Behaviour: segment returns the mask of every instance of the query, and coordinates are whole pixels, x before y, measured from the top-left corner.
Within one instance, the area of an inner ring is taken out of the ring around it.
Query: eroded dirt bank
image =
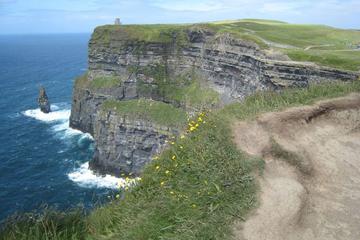
[[[236,239],[257,240],[296,240],[315,239],[320,240],[347,239],[360,240],[360,94],[353,94],[346,97],[320,102],[312,106],[292,108],[278,113],[268,113],[261,116],[255,121],[237,123],[234,127],[235,141],[240,148],[250,154],[262,156],[266,162],[264,173],[259,177],[260,187],[260,205],[244,223],[237,223],[234,229]]]

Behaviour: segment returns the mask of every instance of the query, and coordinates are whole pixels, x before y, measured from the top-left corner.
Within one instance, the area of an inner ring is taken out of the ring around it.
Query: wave
[[[116,189],[130,187],[136,184],[139,180],[139,178],[129,179],[119,178],[109,175],[102,176],[96,175],[93,171],[89,169],[89,162],[86,162],[73,172],[69,173],[68,176],[70,180],[78,184],[79,186],[89,188],[103,188]]]
[[[47,122],[64,121],[69,119],[71,111],[68,109],[64,109],[60,110],[60,107],[56,105],[51,105],[52,112],[46,114],[41,111],[40,108],[34,109],[30,109],[23,112],[22,111],[23,115],[24,115],[28,117],[33,118],[40,121]]]
[[[35,109],[30,109],[21,113],[26,116],[46,123],[52,123],[56,124],[51,127],[52,131],[56,133],[56,135],[62,139],[80,135],[79,144],[88,140],[93,141],[93,139],[91,135],[87,133],[84,133],[79,130],[74,129],[69,126],[69,120],[71,112],[68,104],[64,103],[57,104],[52,104],[51,107],[52,112],[46,114],[42,112],[39,108]]]

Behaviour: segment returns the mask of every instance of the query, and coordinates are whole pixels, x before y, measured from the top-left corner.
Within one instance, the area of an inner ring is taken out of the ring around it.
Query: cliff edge
[[[258,43],[238,36],[221,28],[206,24],[188,25],[107,25],[96,28],[89,43],[89,68],[87,73],[75,81],[70,122],[71,127],[93,134],[96,143],[95,156],[90,165],[93,169],[101,173],[124,174],[140,174],[143,166],[150,161],[152,156],[161,151],[168,139],[182,131],[186,118],[203,109],[215,108],[239,100],[255,92],[266,90],[279,90],[290,87],[307,87],[316,83],[357,80],[359,73],[320,66],[312,63],[290,61],[286,55],[260,47]],[[170,122],[165,119],[174,116]]]

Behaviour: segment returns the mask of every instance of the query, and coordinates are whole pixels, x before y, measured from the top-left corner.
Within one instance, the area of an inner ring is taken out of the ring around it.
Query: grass
[[[287,50],[287,55],[293,60],[297,61],[301,61],[314,62],[320,65],[349,70],[356,71],[360,71],[360,51],[351,51],[317,50],[311,50],[307,51],[301,50]]]
[[[138,187],[127,193],[123,201],[116,201],[93,212],[88,221],[94,234],[94,239],[229,239],[231,235],[231,224],[237,219],[243,219],[251,208],[255,207],[257,203],[255,198],[256,186],[251,173],[257,169],[261,169],[264,163],[259,159],[253,159],[240,152],[235,146],[231,139],[231,123],[235,120],[244,120],[253,118],[262,112],[280,110],[286,107],[312,103],[316,100],[341,96],[354,91],[360,91],[360,81],[350,84],[318,85],[305,89],[288,90],[281,94],[271,92],[267,93],[260,93],[247,98],[243,104],[236,103],[216,112],[211,113],[205,119],[206,123],[201,123],[197,130],[187,135],[182,139],[177,139],[173,145],[145,169],[142,182]]]
[[[118,86],[120,86],[122,82],[120,78],[115,76],[101,76],[97,77],[90,82],[90,87],[94,89],[105,88],[110,88]]]
[[[80,76],[75,79],[74,88],[75,88],[79,89],[84,87],[88,85],[88,74],[86,71],[86,73]]]
[[[189,71],[177,76],[169,76],[164,66],[160,65],[153,66],[149,66],[135,69],[130,69],[129,71],[135,74],[144,74],[145,76],[153,78],[157,88],[152,88],[145,84],[139,80],[138,87],[141,96],[155,95],[154,94],[162,98],[165,102],[169,102],[178,106],[181,106],[188,111],[199,110],[206,108],[211,108],[219,103],[219,94],[205,84],[199,76],[192,71]]]
[[[110,44],[110,42],[115,40],[128,41],[148,42],[167,43],[172,43],[175,37],[178,44],[186,44],[187,41],[185,33],[186,25],[170,24],[150,24],[148,25],[107,25],[96,28],[93,34],[92,38],[92,42],[98,44]]]
[[[60,212],[46,208],[41,214],[37,213],[30,213],[23,215],[14,216],[9,219],[0,231],[0,240],[66,240],[64,239],[71,240],[85,239],[85,237],[88,233],[86,225],[86,220],[82,211],[78,210],[66,212]]]
[[[92,89],[109,88],[115,87],[121,85],[122,81],[120,77],[114,76],[99,76],[95,77],[92,81],[89,81],[88,74],[89,73],[86,73],[81,76],[77,77],[75,81],[75,88],[79,89],[82,88],[87,88],[87,87]]]
[[[310,163],[307,159],[303,159],[303,157],[295,152],[285,149],[278,143],[273,139],[271,139],[271,147],[270,152],[273,156],[286,162],[295,167],[301,172],[306,175],[308,175],[312,174],[313,169],[311,164]]]
[[[182,128],[186,122],[187,116],[184,110],[180,109],[168,104],[161,102],[145,99],[138,99],[136,100],[123,101],[109,100],[105,101],[101,107],[105,112],[112,110],[116,111],[118,114],[131,119],[140,119],[147,120],[159,125],[164,126],[178,128]]]
[[[264,168],[264,162],[260,159],[251,158],[237,149],[232,140],[231,125],[235,121],[252,119],[264,112],[281,110],[287,107],[310,104],[319,99],[338,97],[353,92],[360,92],[360,81],[347,84],[342,83],[312,86],[308,89],[290,89],[280,93],[269,92],[259,93],[249,97],[242,103],[234,103],[220,110],[209,113],[205,115],[201,114],[189,122],[188,133],[173,139],[167,150],[157,157],[145,168],[141,182],[134,188],[124,192],[124,199],[120,200],[114,198],[110,203],[96,209],[89,215],[84,217],[86,224],[79,229],[80,233],[87,231],[86,239],[214,239],[231,239],[231,224],[236,220],[245,219],[250,210],[257,206],[256,193],[257,188],[253,172]],[[18,229],[16,222],[8,232],[15,232],[14,237],[26,233],[26,228],[22,228],[17,232],[13,229]],[[33,234],[28,239],[35,239]],[[126,108],[128,113],[131,108]]]

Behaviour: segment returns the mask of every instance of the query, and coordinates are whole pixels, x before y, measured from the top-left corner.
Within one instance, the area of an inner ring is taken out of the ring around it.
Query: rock
[[[41,86],[40,88],[38,100],[38,104],[40,109],[43,113],[47,113],[51,112],[50,103],[44,87]]]
[[[94,139],[96,143],[95,154],[89,165],[92,170],[101,174],[111,174],[117,176],[121,176],[121,174],[130,174],[137,176],[139,176],[144,166],[151,161],[152,156],[159,153],[165,147],[165,141],[169,136],[179,133],[175,130],[169,129],[141,119],[136,120],[130,120],[112,111],[107,114],[98,114],[94,126]]]
[[[148,98],[159,101],[166,101],[156,90],[157,86],[152,76],[146,76],[146,72],[136,73],[131,69],[160,65],[164,67],[169,79],[173,79],[187,71],[191,71],[205,80],[205,83],[219,93],[224,104],[240,100],[257,91],[268,90],[280,90],[287,87],[304,87],[321,82],[350,81],[356,80],[359,76],[357,72],[346,71],[299,62],[287,61],[286,56],[267,52],[262,50],[254,43],[237,39],[228,34],[215,34],[209,30],[196,28],[191,28],[186,31],[188,43],[176,45],[177,36],[172,34],[173,41],[163,42],[145,42],[127,38],[126,35],[114,33],[111,37],[111,42],[98,41],[98,37],[102,28],[97,28],[89,43],[89,62],[88,83],[96,76],[118,76],[125,81],[119,86],[115,86],[108,89],[93,89],[87,86],[75,86],[73,98],[70,126],[92,134],[95,140],[95,155],[89,166],[101,173],[109,173],[117,175],[132,172],[139,175],[143,166],[151,160],[151,156],[163,148],[165,140],[171,132],[163,131],[153,124],[139,120],[141,124],[137,125],[136,121],[126,120],[110,111],[106,114],[99,114],[99,110],[103,102],[108,99],[114,99],[123,101],[140,98]],[[148,90],[145,95],[140,92],[141,87]],[[140,87],[139,82],[145,83]],[[170,103],[177,107],[176,103]]]

